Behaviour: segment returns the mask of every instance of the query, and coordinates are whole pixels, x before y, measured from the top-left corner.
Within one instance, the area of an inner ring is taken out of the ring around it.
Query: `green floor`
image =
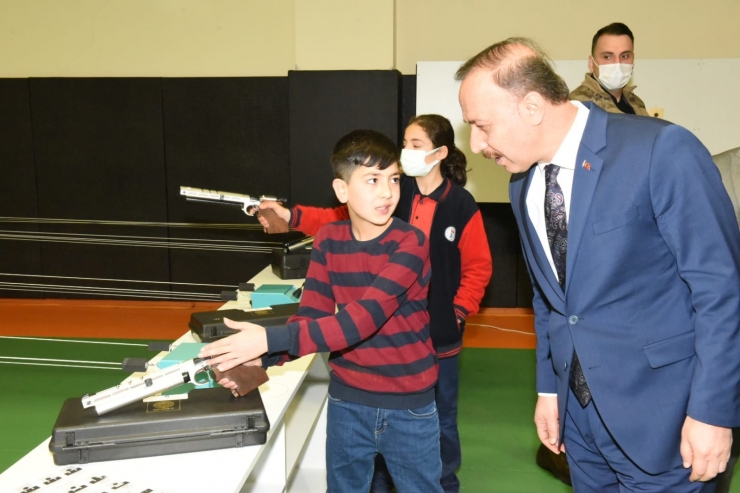
[[[534,391],[534,352],[527,350],[468,349],[463,350],[461,361],[461,381],[459,411],[459,425],[463,449],[463,465],[459,473],[463,491],[477,493],[499,492],[512,493],[555,493],[572,491],[535,465],[534,459],[538,444],[532,422],[532,416],[536,395]],[[0,387],[2,394],[0,413],[2,440],[0,447],[0,471],[4,470],[49,436],[60,407],[65,399],[104,389],[121,381],[123,374],[119,371],[26,366],[1,364],[0,369]],[[0,339],[0,355],[107,361],[120,361],[126,357],[152,357],[145,347],[93,345]],[[740,481],[735,481],[732,493],[740,493]]]
[[[117,384],[127,375],[120,370],[107,370],[0,364],[0,430],[2,438],[0,442],[0,471],[3,471],[50,436],[57,416],[65,399],[99,391]],[[4,356],[120,362],[127,357],[151,357],[155,354],[148,351],[146,347],[105,345],[4,339],[0,339],[0,355]],[[145,341],[127,341],[125,343],[145,343]]]
[[[536,397],[534,386],[534,351],[465,348],[462,354],[460,366],[461,376],[459,399],[459,424],[463,453],[463,464],[459,474],[462,491],[520,493],[549,492],[556,493],[573,491],[570,487],[563,484],[535,464],[535,456],[539,443],[533,424],[533,414]]]

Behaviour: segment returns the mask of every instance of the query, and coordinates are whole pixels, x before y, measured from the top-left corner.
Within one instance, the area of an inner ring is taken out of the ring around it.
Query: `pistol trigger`
[[[192,376],[191,374],[191,383],[197,386],[202,386],[211,383],[211,375],[209,370],[207,366],[196,370]],[[204,379],[199,379],[198,377],[200,374],[201,378],[204,374],[207,377]]]

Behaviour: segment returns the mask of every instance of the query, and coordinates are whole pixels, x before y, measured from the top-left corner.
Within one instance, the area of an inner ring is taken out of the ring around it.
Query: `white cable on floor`
[[[534,336],[536,335],[535,333],[516,330],[512,329],[508,329],[491,325],[480,324],[466,323],[466,327],[469,326],[476,326],[493,328],[494,329],[503,331],[508,332],[518,333],[526,335]]]

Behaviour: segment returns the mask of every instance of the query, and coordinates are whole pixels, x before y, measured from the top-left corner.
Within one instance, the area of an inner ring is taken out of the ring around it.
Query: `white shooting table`
[[[329,377],[326,355],[314,354],[267,370],[270,380],[261,386],[260,390],[271,427],[264,445],[191,453],[63,466],[56,466],[48,449],[49,439],[44,441],[20,460],[0,475],[0,492],[7,493],[23,492],[25,487],[40,477],[64,476],[65,471],[79,467],[86,477],[106,475],[130,479],[134,488],[124,488],[119,492],[218,493],[314,493],[326,491],[325,441],[326,437],[326,405]],[[282,280],[273,274],[269,265],[250,281],[257,286],[264,284],[287,284],[301,286],[303,279]],[[92,487],[85,489],[55,488],[61,482],[39,487],[37,493],[103,491]],[[250,309],[248,295],[240,293],[237,301],[227,302],[221,309]],[[196,342],[188,331],[174,343]],[[150,361],[156,362],[167,353],[161,353]]]

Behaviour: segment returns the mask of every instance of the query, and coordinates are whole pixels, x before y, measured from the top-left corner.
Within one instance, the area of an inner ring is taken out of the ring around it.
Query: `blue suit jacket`
[[[537,391],[558,394],[562,438],[571,359],[575,346],[597,409],[615,440],[638,466],[654,474],[681,464],[679,448],[682,425],[687,414],[702,422],[728,427],[740,425],[740,237],[732,206],[710,154],[694,135],[683,128],[657,119],[608,113],[589,103],[590,114],[577,157],[570,210],[565,291],[560,288],[526,210],[526,195],[534,168],[511,177],[510,196],[535,294],[533,302],[537,337]]]

